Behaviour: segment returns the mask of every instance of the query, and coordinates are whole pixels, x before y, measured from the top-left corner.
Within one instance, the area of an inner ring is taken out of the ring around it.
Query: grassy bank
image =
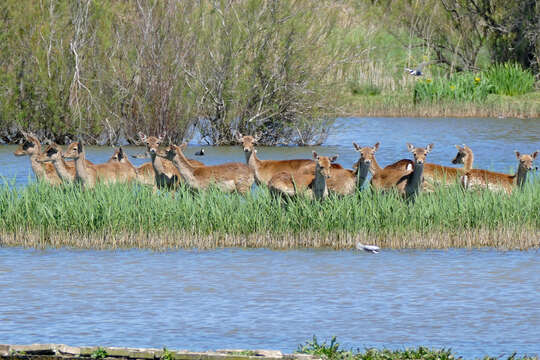
[[[490,117],[495,118],[499,117],[512,118],[540,118],[540,91],[517,96],[507,96],[491,94],[483,103],[444,102],[434,103],[424,103],[414,104],[412,92],[403,91],[395,92],[388,91],[377,95],[349,95],[345,111],[349,116],[368,117],[376,116],[393,117]]]
[[[322,202],[299,199],[286,203],[273,198],[266,189],[258,189],[248,196],[228,195],[213,191],[194,194],[187,190],[181,190],[172,197],[170,193],[154,193],[148,188],[119,186],[99,187],[92,191],[81,191],[77,186],[51,187],[44,184],[33,184],[19,189],[5,185],[0,190],[0,245],[4,246],[105,248],[132,247],[159,249],[168,248],[262,247],[277,248],[313,247],[352,248],[357,241],[372,243],[388,248],[409,248],[488,247],[525,249],[539,246],[540,230],[540,180],[536,181],[510,196],[488,192],[465,193],[457,186],[439,190],[432,194],[422,194],[414,204],[406,203],[397,196],[363,191],[356,196],[341,198],[332,197]]]
[[[381,350],[375,349],[367,349],[361,352],[359,349],[353,350],[343,350],[334,336],[328,345],[327,342],[319,343],[314,335],[312,340],[300,345],[297,352],[302,353],[316,355],[324,359],[333,360],[405,360],[412,359],[435,360],[441,360],[464,359],[464,358],[455,354],[449,349],[431,349],[421,346],[417,348],[398,350],[393,350],[385,349]],[[539,358],[536,356],[518,356],[514,353],[507,357],[501,356],[494,357],[484,356],[484,360],[500,359],[517,360],[533,360]]]

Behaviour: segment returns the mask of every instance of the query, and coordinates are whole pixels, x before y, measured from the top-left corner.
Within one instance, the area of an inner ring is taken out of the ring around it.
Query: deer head
[[[415,164],[423,164],[425,161],[426,157],[433,148],[434,144],[430,144],[425,148],[415,147],[411,144],[407,142],[407,147],[409,152],[413,153]]]

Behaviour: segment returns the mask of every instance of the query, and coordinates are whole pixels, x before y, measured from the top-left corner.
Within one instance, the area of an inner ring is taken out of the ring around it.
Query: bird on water
[[[357,243],[356,245],[356,249],[375,254],[379,253],[380,249],[378,246],[372,245],[365,245],[361,243]]]
[[[205,151],[204,148],[201,148],[199,151],[194,154],[194,155],[199,156],[203,156],[205,155]]]

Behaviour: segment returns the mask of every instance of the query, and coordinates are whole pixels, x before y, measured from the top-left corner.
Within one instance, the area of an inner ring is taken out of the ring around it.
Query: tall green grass
[[[506,64],[498,64],[494,65],[484,72],[484,75],[492,86],[492,92],[499,95],[503,95],[512,96],[524,94],[533,90],[535,82],[534,75],[529,71],[525,70],[518,64],[504,63]]]
[[[489,94],[505,95],[510,96],[522,95],[533,90],[535,81],[533,75],[528,71],[522,69],[520,65],[507,63],[492,66],[487,70],[481,73],[476,73],[466,72],[454,74],[447,78],[441,77],[420,79],[415,83],[414,90],[414,102],[424,102],[433,103],[442,101],[451,102],[469,102],[482,103],[486,101]]]
[[[442,101],[461,102],[484,102],[492,91],[493,85],[484,77],[480,75],[472,73],[456,73],[447,78],[421,79],[416,82],[414,89],[414,102],[438,102]]]
[[[195,193],[183,188],[175,194],[164,192],[154,193],[147,187],[117,185],[108,187],[100,186],[91,191],[83,191],[77,186],[54,187],[35,183],[23,188],[16,188],[6,184],[0,188],[0,229],[4,243],[32,245],[32,241],[47,241],[52,238],[62,247],[62,237],[70,237],[69,243],[78,247],[77,237],[91,239],[95,246],[100,247],[99,239],[124,238],[124,243],[139,247],[160,247],[145,244],[145,237],[167,242],[166,246],[199,246],[189,238],[193,235],[205,241],[204,247],[245,245],[250,246],[330,246],[337,248],[352,247],[357,236],[385,239],[387,246],[398,247],[499,246],[525,248],[538,245],[540,222],[540,181],[535,181],[510,196],[491,192],[464,192],[457,186],[442,188],[431,194],[421,194],[414,203],[405,202],[395,194],[382,194],[365,190],[348,197],[331,197],[321,202],[301,198],[288,201],[273,198],[266,188],[259,188],[246,197],[236,194],[224,194],[216,190]],[[219,244],[211,242],[226,238],[230,239]],[[514,241],[505,245],[502,239]],[[287,242],[277,245],[276,239]],[[25,236],[33,239],[29,244]]]

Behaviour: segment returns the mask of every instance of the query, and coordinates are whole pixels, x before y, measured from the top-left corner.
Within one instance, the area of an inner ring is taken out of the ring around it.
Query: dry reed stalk
[[[451,232],[434,232],[427,234],[415,232],[403,234],[378,234],[372,235],[364,233],[355,234],[338,232],[324,234],[316,233],[282,234],[248,234],[244,235],[232,234],[206,234],[184,231],[164,231],[160,233],[146,233],[142,232],[113,234],[106,233],[78,234],[63,232],[53,232],[45,234],[37,231],[0,232],[0,247],[51,248],[69,247],[73,248],[100,249],[135,248],[158,250],[185,248],[210,249],[227,247],[285,249],[310,248],[352,249],[357,242],[375,244],[384,249],[437,249],[460,248],[482,248],[487,247],[508,250],[516,249],[525,250],[540,247],[540,229],[494,229],[459,230]]]

